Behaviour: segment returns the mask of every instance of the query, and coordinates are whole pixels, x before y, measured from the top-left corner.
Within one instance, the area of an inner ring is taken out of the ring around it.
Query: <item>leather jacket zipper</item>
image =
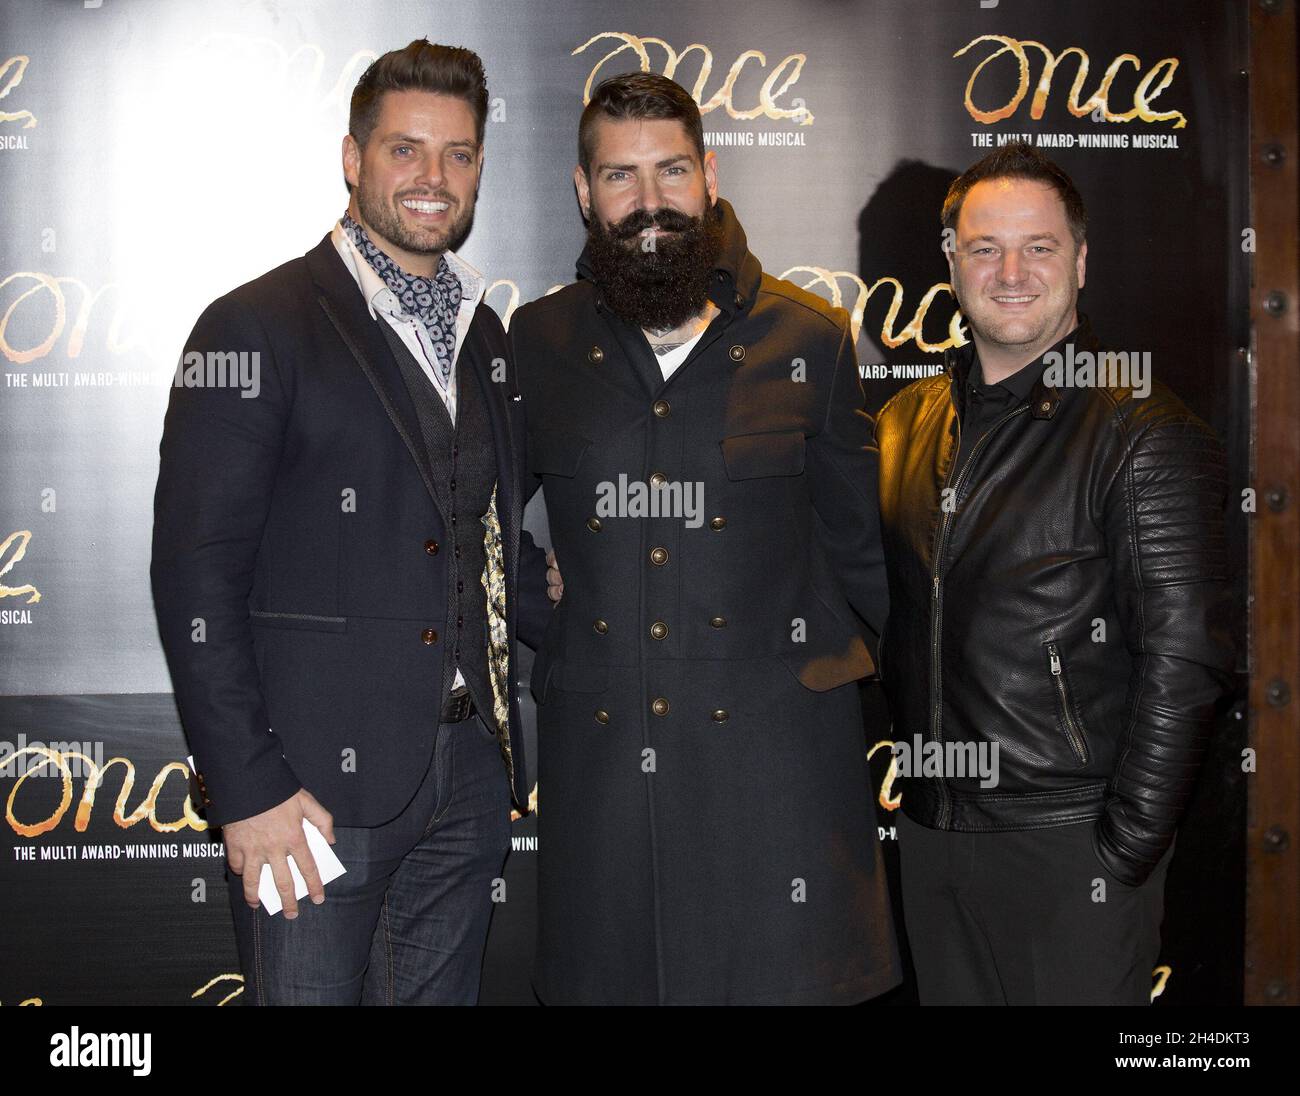
[[[931,610],[931,740],[936,743],[942,742],[941,714],[942,698],[940,643],[942,616],[942,554],[947,541],[950,522],[960,490],[983,448],[996,431],[1012,418],[1028,410],[1028,405],[1022,405],[1005,414],[995,422],[976,443],[954,482],[951,477],[951,468],[943,489],[952,488],[954,503],[953,510],[942,510],[942,491],[941,496],[941,517],[937,532],[933,560]],[[951,803],[945,778],[941,776],[938,781],[940,792],[940,806],[935,828],[947,829],[951,816]],[[957,418],[957,450],[960,454],[961,423]]]
[[[1063,671],[1063,665],[1058,645],[1053,642],[1046,645],[1049,658],[1049,668],[1054,680],[1058,696],[1064,716],[1066,730],[1072,749],[1081,765],[1087,763],[1087,755],[1085,741],[1073,713],[1073,706]]]

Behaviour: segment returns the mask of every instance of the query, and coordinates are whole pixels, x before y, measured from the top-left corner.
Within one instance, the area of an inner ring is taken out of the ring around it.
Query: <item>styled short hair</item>
[[[384,93],[391,91],[417,90],[443,94],[463,99],[471,106],[476,122],[476,139],[479,145],[483,144],[488,104],[488,92],[482,61],[476,53],[469,49],[431,43],[426,39],[418,39],[399,50],[391,51],[377,58],[363,73],[351,96],[348,131],[360,147],[364,148],[378,122]]]
[[[635,72],[610,77],[596,86],[581,116],[579,127],[578,156],[583,172],[589,176],[593,149],[595,124],[603,117],[617,120],[634,119],[672,119],[682,123],[695,148],[700,162],[704,160],[703,128],[699,107],[693,98],[683,87],[667,77],[654,73]]]
[[[1073,182],[1064,170],[1028,143],[1019,140],[995,149],[970,167],[950,185],[942,207],[941,220],[943,227],[955,230],[962,205],[967,194],[978,182],[1002,178],[1033,179],[1053,187],[1064,205],[1067,221],[1077,249],[1086,239],[1087,216],[1083,201]]]

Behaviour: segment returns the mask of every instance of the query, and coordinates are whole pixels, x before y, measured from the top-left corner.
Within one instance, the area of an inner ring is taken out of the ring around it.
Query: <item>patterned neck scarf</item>
[[[456,344],[456,323],[462,299],[461,283],[442,255],[433,279],[407,273],[373,242],[363,227],[345,212],[341,223],[354,244],[393,293],[403,313],[418,318],[424,325],[432,343],[438,368],[445,385],[449,385]]]

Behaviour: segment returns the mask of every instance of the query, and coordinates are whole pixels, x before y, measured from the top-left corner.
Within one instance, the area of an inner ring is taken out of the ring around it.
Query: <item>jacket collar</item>
[[[1099,344],[1086,314],[1078,312],[1078,325],[1037,359],[1038,375],[1022,401],[1028,403],[1032,418],[1053,419],[1062,397],[1060,389],[1043,383],[1042,371],[1046,368],[1044,359],[1048,353],[1062,353],[1066,345],[1072,343],[1077,350],[1098,351]],[[976,356],[975,344],[973,340],[961,346],[944,350],[944,368],[950,378],[952,399],[960,414],[964,412],[964,403],[966,387]]]
[[[746,236],[731,204],[720,196],[716,202],[722,221],[723,241],[708,295],[709,299],[730,318],[733,313],[745,311],[752,306],[761,282],[762,270],[759,260],[749,251]],[[577,261],[577,272],[580,277],[589,281],[599,289],[589,258],[588,250],[585,246]]]

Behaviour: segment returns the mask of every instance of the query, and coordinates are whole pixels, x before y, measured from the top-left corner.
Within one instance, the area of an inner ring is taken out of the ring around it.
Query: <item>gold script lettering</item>
[[[901,804],[901,793],[894,795],[893,790],[893,785],[897,775],[897,755],[891,755],[890,763],[878,793],[878,802],[883,809],[892,811],[898,809]],[[892,752],[894,742],[887,740],[883,740],[874,744],[868,752],[868,761],[872,758],[877,751],[884,748]]]
[[[47,356],[64,331],[67,318],[67,300],[63,286],[69,286],[80,291],[80,301],[67,343],[67,358],[78,358],[83,348],[86,334],[96,304],[110,291],[119,289],[116,282],[108,282],[93,292],[81,279],[68,276],[53,277],[41,272],[17,272],[0,281],[0,291],[19,278],[35,282],[15,299],[0,318],[0,352],[11,362],[22,364]],[[21,303],[41,290],[48,292],[53,299],[54,313],[49,330],[43,341],[28,349],[22,350],[12,347],[5,336],[14,313]],[[136,346],[136,341],[122,338],[124,319],[121,308],[113,308],[104,343],[110,354],[119,355]]]
[[[21,82],[29,61],[29,56],[20,55],[11,57],[0,67],[0,82],[7,80],[0,88],[0,99],[5,98],[13,88],[17,87]],[[35,127],[38,123],[35,117],[28,109],[15,112],[0,111],[0,123],[5,122],[27,120],[21,128],[28,129]]]
[[[1089,70],[1089,56],[1080,47],[1070,46],[1056,55],[1040,41],[1020,40],[1001,35],[979,35],[954,53],[953,58],[960,57],[982,42],[998,43],[999,47],[982,60],[973,70],[965,88],[964,105],[974,121],[989,125],[1010,117],[1019,107],[1028,91],[1030,75],[1030,64],[1026,49],[1031,47],[1041,52],[1044,59],[1043,69],[1031,102],[1030,117],[1036,121],[1042,118],[1057,68],[1070,53],[1078,56],[1079,64],[1067,100],[1067,110],[1076,117],[1084,117],[1100,107],[1105,121],[1127,122],[1137,119],[1148,122],[1174,121],[1174,129],[1185,128],[1187,120],[1180,111],[1157,112],[1151,109],[1151,102],[1168,87],[1179,64],[1176,58],[1162,58],[1143,76],[1134,92],[1132,110],[1122,113],[1113,112],[1108,101],[1114,79],[1122,66],[1131,65],[1140,73],[1143,65],[1137,56],[1127,53],[1117,56],[1108,67],[1098,88],[1086,102],[1078,101]],[[973,103],[973,89],[981,71],[996,58],[1009,53],[1016,59],[1018,74],[1017,90],[1003,107],[983,111]],[[1153,89],[1152,84],[1162,74],[1160,81]]]
[[[900,280],[889,276],[881,277],[869,287],[856,275],[846,271],[832,271],[814,266],[795,266],[782,273],[779,277],[789,279],[797,272],[812,275],[811,280],[803,284],[802,288],[811,289],[820,284],[828,287],[831,306],[846,307],[839,279],[848,279],[857,289],[856,300],[850,309],[851,331],[855,343],[861,330],[866,306],[873,293],[888,284],[895,289],[879,334],[882,344],[892,350],[912,339],[920,350],[929,353],[939,353],[951,347],[964,345],[966,340],[961,331],[964,316],[956,309],[948,325],[948,339],[938,343],[929,342],[924,337],[923,326],[929,308],[938,294],[944,292],[951,295],[951,286],[945,282],[937,283],[930,287],[921,299],[911,320],[902,331],[895,333],[895,326],[902,304],[904,292]]]
[[[75,832],[85,832],[90,820],[96,793],[109,769],[119,764],[124,768],[123,784],[115,802],[112,820],[121,828],[128,828],[147,818],[153,831],[166,833],[188,828],[201,832],[207,830],[208,824],[194,812],[189,795],[184,799],[181,818],[167,822],[157,819],[157,799],[169,775],[173,772],[188,773],[188,767],[182,762],[170,762],[160,769],[140,805],[128,815],[126,811],[126,801],[135,784],[135,767],[128,758],[113,757],[101,769],[91,758],[78,751],[59,751],[39,746],[30,746],[11,754],[11,762],[26,753],[42,757],[58,769],[63,788],[60,803],[47,818],[31,823],[20,822],[16,816],[15,803],[22,784],[42,766],[27,768],[15,782],[6,804],[6,821],[19,836],[33,837],[50,831],[60,823],[72,801],[72,772],[66,761],[78,758],[88,775],[74,821]]]
[[[41,601],[41,595],[38,589],[31,583],[16,587],[10,587],[2,581],[4,576],[24,557],[32,536],[31,530],[19,530],[10,534],[0,545],[0,583],[0,598],[20,596],[24,594],[30,595],[26,603],[33,604]],[[6,562],[4,558],[16,541],[20,542]]]
[[[679,53],[662,38],[642,37],[620,32],[600,32],[573,50],[571,55],[582,53],[595,43],[605,39],[612,39],[621,43],[598,60],[590,72],[583,88],[583,104],[587,104],[598,73],[606,62],[626,51],[636,53],[642,73],[653,71],[648,46],[660,47],[666,55],[661,75],[676,80],[678,66],[690,53],[699,52],[702,66],[691,92],[703,115],[721,106],[735,120],[750,120],[763,116],[774,119],[797,119],[799,125],[812,125],[815,117],[806,106],[782,108],[776,102],[798,79],[806,62],[806,54],[798,53],[787,55],[769,74],[759,90],[757,106],[741,109],[734,104],[735,84],[742,70],[753,59],[764,69],[767,64],[766,54],[756,50],[745,50],[731,66],[721,86],[708,100],[704,99],[705,88],[713,68],[713,55],[708,46],[694,42]],[[788,67],[790,71],[778,88],[777,81]]]

